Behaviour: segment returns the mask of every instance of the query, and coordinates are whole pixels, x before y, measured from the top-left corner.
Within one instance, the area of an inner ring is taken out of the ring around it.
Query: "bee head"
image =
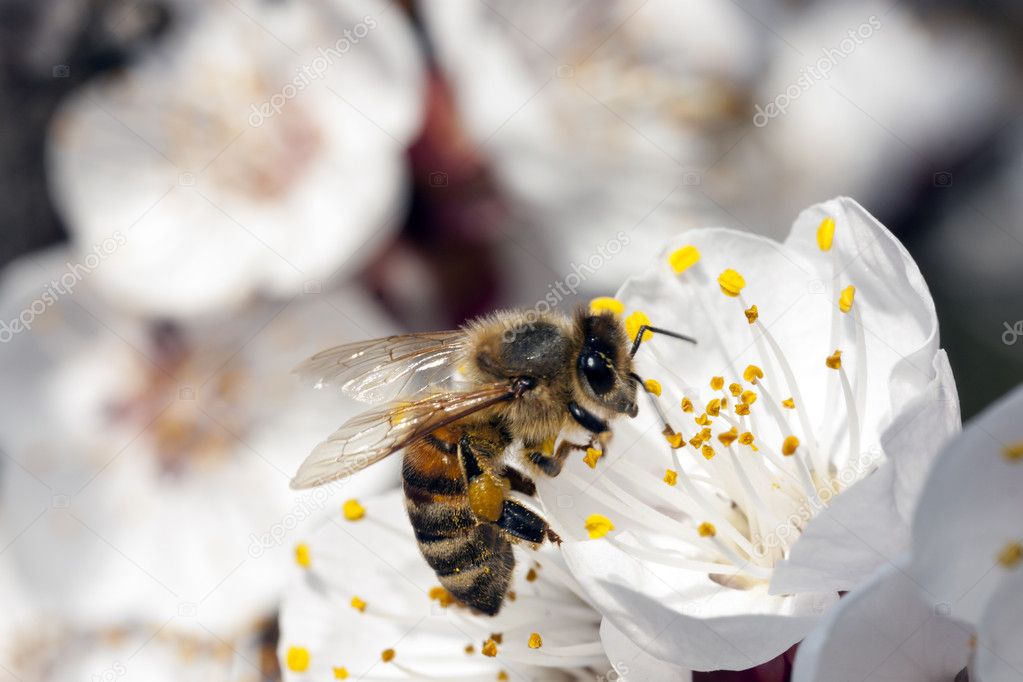
[[[590,400],[613,412],[635,416],[637,411],[636,398],[636,385],[630,375],[632,371],[632,360],[630,356],[628,339],[621,320],[611,312],[600,313],[580,312],[576,319],[579,335],[582,340],[576,363],[576,373],[583,391]]]

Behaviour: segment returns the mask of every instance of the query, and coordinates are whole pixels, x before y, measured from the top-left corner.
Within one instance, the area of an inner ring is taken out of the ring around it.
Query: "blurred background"
[[[0,0],[0,602],[7,608],[0,629],[0,680],[176,678],[185,660],[189,679],[277,679],[274,611],[294,543],[317,512],[394,484],[394,466],[373,467],[338,489],[292,494],[286,482],[310,448],[357,407],[307,389],[287,373],[297,361],[323,347],[398,331],[450,328],[497,307],[559,308],[613,292],[679,229],[718,224],[782,239],[801,208],[837,195],[852,195],[903,240],[931,286],[966,419],[1023,378],[1023,130],[1020,48],[1023,11],[1015,1],[621,0],[604,2],[512,0]]]

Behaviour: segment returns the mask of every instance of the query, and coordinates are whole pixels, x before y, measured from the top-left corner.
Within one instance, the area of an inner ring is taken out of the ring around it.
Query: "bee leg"
[[[502,472],[504,477],[508,479],[511,490],[524,494],[531,497],[535,495],[536,491],[536,486],[532,479],[520,471],[512,467],[508,466]]]
[[[568,456],[573,451],[585,451],[589,444],[578,444],[567,441],[563,441],[558,447],[556,451],[553,455],[548,455],[538,450],[532,450],[528,452],[526,456],[527,460],[536,466],[545,474],[551,477],[556,477],[562,470],[564,463]]]
[[[514,500],[505,500],[501,515],[497,521],[497,525],[514,538],[521,539],[534,544],[540,544],[545,539],[560,545],[561,541],[560,537],[552,530],[544,519],[529,509]]]
[[[463,436],[458,445],[458,451],[466,484],[467,493],[472,511],[479,519],[491,522],[497,522],[502,512],[502,504],[509,485],[508,480],[489,471],[484,470],[478,461],[473,442],[468,436]]]

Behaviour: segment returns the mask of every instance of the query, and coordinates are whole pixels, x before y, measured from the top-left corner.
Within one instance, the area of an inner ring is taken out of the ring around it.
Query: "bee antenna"
[[[697,345],[697,341],[693,338],[673,331],[644,324],[639,327],[630,351],[630,357],[634,357],[639,349],[643,336],[647,331],[661,334],[692,343]]]
[[[663,433],[667,434],[674,434],[674,431],[670,425],[666,416],[660,404],[652,393],[647,388],[645,382],[640,375],[635,372],[630,372],[629,377],[638,383],[646,395],[648,395],[650,402],[664,427]]]

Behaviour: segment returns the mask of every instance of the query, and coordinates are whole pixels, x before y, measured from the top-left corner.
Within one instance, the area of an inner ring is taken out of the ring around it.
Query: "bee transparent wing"
[[[417,393],[430,386],[441,386],[450,383],[464,354],[466,344],[464,331],[456,330],[399,335],[348,344],[325,350],[309,358],[295,368],[295,372],[318,387],[335,384],[348,396],[364,402],[378,403]]]
[[[445,425],[514,397],[516,392],[508,383],[477,386],[463,392],[432,394],[414,400],[395,402],[373,409],[352,418],[316,447],[301,466],[291,482],[291,487],[297,489],[313,487],[346,477],[384,458]]]

